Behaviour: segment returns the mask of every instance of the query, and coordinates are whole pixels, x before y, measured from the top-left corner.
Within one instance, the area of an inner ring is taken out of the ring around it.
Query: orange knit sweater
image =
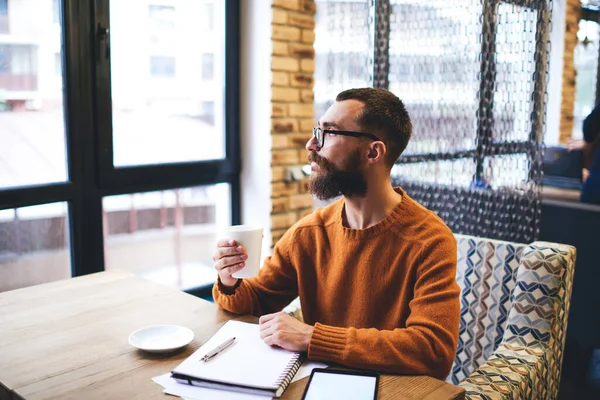
[[[448,375],[456,352],[459,326],[459,288],[455,280],[457,253],[455,237],[438,216],[418,204],[397,187],[397,192],[403,195],[402,201],[384,220],[366,229],[348,229],[342,223],[344,200],[339,200],[327,207],[317,210],[289,229],[275,247],[273,255],[267,259],[258,277],[243,280],[234,292],[227,294],[218,282],[213,289],[213,296],[219,306],[234,313],[260,315],[279,311],[299,294],[305,323],[316,326],[309,343],[308,358],[342,364],[346,366],[399,374],[423,374],[443,379]]]

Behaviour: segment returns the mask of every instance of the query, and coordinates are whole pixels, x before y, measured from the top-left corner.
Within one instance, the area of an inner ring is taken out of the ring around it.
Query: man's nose
[[[305,148],[309,151],[318,151],[319,149],[316,139],[313,135],[306,144]]]

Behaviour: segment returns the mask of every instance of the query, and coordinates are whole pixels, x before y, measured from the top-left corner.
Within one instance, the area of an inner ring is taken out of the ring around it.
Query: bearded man
[[[306,146],[312,170],[308,187],[320,200],[343,196],[326,207],[316,210],[291,227],[277,244],[256,278],[235,279],[231,275],[245,266],[246,251],[234,241],[219,242],[214,257],[218,277],[212,295],[219,306],[233,313],[259,315],[261,337],[266,343],[294,351],[306,352],[309,359],[336,363],[352,367],[388,373],[427,375],[442,379],[448,375],[456,352],[459,327],[459,288],[455,280],[457,257],[456,242],[451,232],[439,217],[413,200],[399,187],[393,188],[390,179],[391,168],[406,147],[411,135],[412,127],[409,116],[401,100],[390,92],[382,89],[364,88],[342,91],[336,101],[321,118]],[[279,311],[299,295],[304,319],[304,323]]]

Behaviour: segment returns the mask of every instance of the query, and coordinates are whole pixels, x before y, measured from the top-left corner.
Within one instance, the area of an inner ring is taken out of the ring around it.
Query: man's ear
[[[367,156],[367,160],[369,163],[373,163],[383,162],[387,151],[386,145],[380,141],[375,141],[370,144],[369,149]]]

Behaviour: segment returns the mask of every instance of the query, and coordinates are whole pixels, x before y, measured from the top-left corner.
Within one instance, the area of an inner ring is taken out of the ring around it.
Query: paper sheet
[[[163,392],[167,394],[182,397],[188,400],[200,400],[217,398],[220,400],[233,400],[237,399],[244,400],[266,400],[272,398],[258,395],[241,393],[198,387],[179,383],[170,377],[169,373],[151,379],[156,383],[160,385],[164,388]],[[293,378],[292,383],[309,375],[314,368],[324,368],[328,365],[318,362],[304,361],[302,365]]]
[[[271,397],[242,393],[206,388],[183,384],[179,383],[170,377],[170,373],[168,373],[151,379],[156,383],[160,385],[164,388],[163,392],[167,394],[182,397],[186,399],[193,400],[217,399],[222,400],[266,400],[271,399]]]

